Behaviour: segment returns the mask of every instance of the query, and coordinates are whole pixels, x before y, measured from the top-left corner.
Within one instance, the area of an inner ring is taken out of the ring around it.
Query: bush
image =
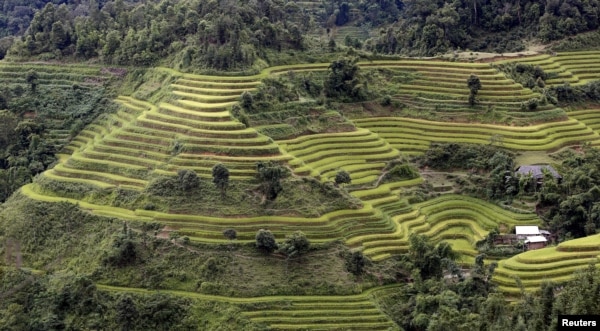
[[[532,98],[533,99],[529,99],[526,104],[527,109],[531,111],[536,110],[538,107],[538,99]]]
[[[365,266],[369,263],[368,258],[363,255],[362,251],[356,251],[346,255],[346,269],[351,273],[357,276],[361,275],[364,271]]]
[[[261,250],[267,253],[272,253],[278,246],[275,240],[275,238],[271,231],[263,229],[260,229],[257,233],[255,237],[256,243],[256,247]]]
[[[149,181],[148,185],[145,190],[149,194],[157,196],[171,196],[179,194],[180,188],[178,181],[171,177],[163,176],[159,176]]]
[[[180,186],[182,190],[187,191],[198,188],[200,183],[200,180],[195,171],[186,169],[182,169],[177,172],[177,173]]]
[[[235,240],[237,237],[237,232],[233,229],[227,229],[223,231],[223,233],[224,237],[230,240]]]
[[[337,185],[344,184],[350,184],[351,182],[351,178],[349,174],[349,173],[344,170],[339,170],[341,171],[338,171],[335,177],[335,182]]]
[[[395,164],[391,166],[391,167],[384,176],[383,182],[389,182],[403,180],[413,179],[419,177],[419,173],[417,169],[410,165],[406,163],[402,164]]]
[[[306,237],[304,233],[300,231],[295,231],[292,235],[286,236],[286,239],[280,247],[279,251],[284,254],[289,258],[295,256],[300,255],[304,253],[309,249],[310,245],[310,241]]]
[[[391,104],[391,100],[392,102],[391,96],[387,95],[386,95],[382,98],[381,103],[381,105],[384,106],[390,106]]]

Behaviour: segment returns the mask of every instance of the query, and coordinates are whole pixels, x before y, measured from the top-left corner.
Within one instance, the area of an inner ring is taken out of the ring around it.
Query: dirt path
[[[481,52],[473,52],[469,51],[459,52],[453,52],[445,54],[443,57],[456,57],[461,60],[473,60],[477,62],[490,62],[508,58],[528,56],[543,54],[549,45],[534,44],[529,46],[526,50],[519,52],[503,53]]]

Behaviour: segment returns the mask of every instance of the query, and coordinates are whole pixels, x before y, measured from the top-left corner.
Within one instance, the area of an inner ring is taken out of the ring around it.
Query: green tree
[[[310,246],[310,242],[304,233],[300,231],[296,231],[290,235],[286,236],[286,238],[282,244],[279,248],[279,251],[284,254],[289,258],[300,255],[308,251]]]
[[[30,86],[32,92],[35,92],[38,84],[38,80],[39,76],[37,72],[34,70],[32,69],[28,71],[26,77],[26,82],[31,85]]]
[[[180,169],[177,173],[180,186],[182,190],[187,191],[198,188],[200,184],[200,180],[195,171],[187,169]]]
[[[482,86],[479,77],[473,74],[471,74],[467,80],[467,85],[469,89],[470,92],[469,97],[469,104],[474,106],[477,102],[476,97],[478,93]]]
[[[363,255],[362,251],[354,251],[349,254],[346,259],[346,269],[353,274],[357,276],[361,275],[364,271],[364,269],[369,260]]]
[[[138,311],[134,302],[130,296],[126,295],[120,299],[117,303],[116,308],[116,312],[117,322],[120,324],[123,331],[126,331],[134,329],[134,322],[138,319],[139,315]]]
[[[221,193],[221,197],[224,197],[229,183],[229,170],[222,164],[218,164],[214,166],[212,170],[213,182],[218,189],[219,189]]]
[[[61,50],[65,49],[70,43],[69,36],[65,30],[63,23],[61,21],[53,23],[50,38],[54,48]]]
[[[227,229],[223,231],[223,233],[224,237],[230,240],[235,240],[237,237],[237,232],[233,229]]]
[[[335,181],[336,185],[345,184],[350,184],[351,182],[351,178],[349,173],[344,170],[339,170],[341,171],[338,171],[335,177]]]
[[[0,151],[2,151],[10,145],[14,143],[17,137],[15,130],[19,122],[17,117],[12,113],[6,110],[0,110]]]
[[[324,84],[324,92],[327,97],[337,99],[344,101],[358,101],[366,99],[368,92],[367,85],[366,83],[360,74],[360,69],[355,59],[341,58],[331,63],[328,69],[328,74]]]
[[[240,103],[243,109],[248,112],[252,113],[254,109],[254,102],[252,93],[248,91],[244,91],[240,97]]]
[[[280,180],[286,177],[287,173],[285,169],[281,166],[271,161],[265,163],[261,161],[257,163],[257,178],[260,183],[260,188],[264,195],[267,201],[274,201],[278,195],[283,189],[281,185]]]
[[[271,231],[263,229],[259,229],[255,237],[256,246],[258,249],[268,253],[272,253],[278,246],[275,240],[275,238]]]
[[[330,38],[328,43],[328,47],[331,52],[334,52],[337,46],[335,40],[336,39]]]
[[[448,261],[453,261],[458,258],[458,254],[454,251],[448,243],[442,242],[436,245],[431,244],[426,236],[412,233],[409,238],[409,246],[408,257],[415,268],[419,270],[422,279],[430,279],[428,278],[440,279],[446,266],[448,265]]]
[[[121,43],[121,34],[120,32],[115,30],[111,30],[106,36],[105,38],[105,42],[103,48],[103,56],[108,57],[108,58],[112,57],[119,48]]]

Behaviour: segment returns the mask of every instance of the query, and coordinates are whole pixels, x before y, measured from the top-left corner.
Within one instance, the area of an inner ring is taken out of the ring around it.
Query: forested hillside
[[[0,330],[430,330],[557,330],[559,314],[597,314],[600,310],[600,109],[600,1],[585,0],[453,0],[304,0],[69,0],[40,1],[0,0]],[[521,226],[533,232],[525,236],[516,229]]]
[[[147,66],[163,63],[187,71],[210,69],[234,71],[260,70],[266,66],[296,61],[314,61],[323,55],[322,50],[337,39],[338,28],[354,27],[363,33],[346,35],[343,44],[379,53],[428,56],[459,49],[482,51],[506,52],[523,50],[528,42],[549,42],[597,29],[600,15],[600,6],[597,0],[499,1],[431,1],[427,0],[365,1],[322,1],[302,2],[274,0],[248,1],[244,0],[210,1],[187,0],[139,1],[40,1],[23,3],[6,0],[0,18],[0,37],[14,35],[0,40],[0,57],[10,49],[11,56],[21,58],[98,60],[105,64]],[[578,41],[573,45],[599,46],[596,34]]]

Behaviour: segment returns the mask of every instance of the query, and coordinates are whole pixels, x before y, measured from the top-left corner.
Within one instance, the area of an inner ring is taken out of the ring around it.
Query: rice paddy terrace
[[[4,88],[9,88],[23,92],[30,89],[30,83],[27,82],[27,71],[34,70],[37,74],[38,93],[56,94],[56,91],[78,89],[82,90],[99,86],[102,86],[103,82],[108,80],[114,75],[108,70],[104,70],[100,67],[77,65],[69,66],[69,70],[65,71],[64,67],[56,65],[14,64],[0,61],[0,85]],[[58,151],[70,142],[70,130],[64,128],[63,121],[68,117],[73,117],[62,113],[49,113],[39,114],[36,109],[30,109],[28,116],[43,116],[44,124],[48,130],[46,134],[43,138],[51,142]]]
[[[326,329],[361,330],[397,330],[398,328],[389,317],[380,310],[376,303],[378,298],[385,296],[394,291],[395,286],[384,286],[368,290],[357,295],[341,296],[275,296],[244,298],[235,298],[186,292],[169,291],[171,294],[208,301],[225,302],[238,305],[242,315],[257,323],[267,325],[273,330],[300,330],[315,329],[322,330]],[[109,291],[123,291],[139,293],[149,293],[150,291],[143,289],[122,288],[109,286],[99,285],[100,288]]]
[[[600,111],[591,109],[569,113],[550,105],[526,112],[521,111],[521,103],[540,96],[508,78],[489,64],[402,60],[359,63],[364,68],[386,68],[413,73],[417,78],[403,84],[394,99],[403,100],[404,106],[455,114],[475,111],[467,106],[468,91],[465,81],[473,72],[481,78],[482,87],[478,95],[484,107],[491,106],[509,115],[511,119],[528,120],[540,114],[557,114],[555,120],[528,126],[447,122],[440,116],[438,121],[399,117],[368,117],[351,119],[356,127],[353,131],[304,135],[292,139],[274,140],[235,120],[228,111],[243,92],[255,90],[263,77],[280,72],[326,70],[329,64],[313,64],[271,68],[256,76],[238,77],[204,76],[178,73],[168,69],[154,69],[171,73],[176,79],[169,85],[169,98],[155,104],[129,96],[120,96],[115,100],[120,106],[118,112],[103,116],[79,134],[62,150],[60,163],[43,174],[44,179],[108,189],[117,188],[142,191],[155,174],[174,176],[179,169],[194,169],[200,176],[209,179],[214,164],[221,163],[229,168],[232,180],[254,179],[257,161],[275,161],[285,164],[297,177],[315,177],[322,181],[331,181],[340,168],[350,173],[353,184],[347,188],[353,196],[362,201],[362,208],[331,211],[317,217],[277,216],[228,217],[162,212],[102,205],[43,189],[35,183],[23,187],[21,192],[31,198],[47,201],[70,201],[98,214],[133,220],[156,221],[174,228],[194,241],[206,243],[229,243],[222,233],[224,229],[235,228],[240,242],[252,242],[258,228],[269,228],[278,239],[295,230],[302,230],[312,242],[325,242],[340,239],[377,261],[407,251],[410,233],[422,233],[436,241],[448,241],[470,261],[477,253],[474,243],[484,238],[491,229],[501,226],[508,229],[515,225],[540,223],[533,213],[516,213],[477,199],[450,194],[412,205],[403,194],[405,188],[421,183],[423,178],[379,184],[386,163],[402,155],[423,154],[433,142],[462,142],[488,144],[492,141],[517,151],[548,151],[585,142],[599,144]],[[214,298],[210,300],[269,302],[285,300],[291,304],[285,309],[273,307],[259,311],[244,310],[244,315],[254,321],[266,324],[275,329],[388,329],[394,325],[378,308],[373,297],[378,289],[355,296],[331,297],[254,298],[250,299]],[[500,262],[494,279],[507,294],[519,292],[513,276],[519,276],[525,288],[534,290],[544,278],[560,281],[568,279],[574,270],[596,260],[600,252],[597,235],[563,243],[559,246],[525,253]],[[556,70],[560,78],[576,84],[600,77],[592,62],[600,53],[586,52],[518,59],[523,62],[540,64],[546,71]],[[1,63],[0,79],[18,82],[19,65]]]

